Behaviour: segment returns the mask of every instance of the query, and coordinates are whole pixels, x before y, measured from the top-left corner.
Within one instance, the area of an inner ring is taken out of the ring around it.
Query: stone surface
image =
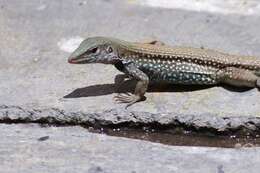
[[[156,172],[173,173],[177,172],[190,173],[207,173],[211,172],[218,173],[230,172],[243,173],[255,173],[259,172],[260,166],[260,148],[225,149],[213,148],[168,146],[159,144],[141,141],[90,133],[86,130],[80,127],[54,127],[42,128],[37,125],[30,124],[24,125],[12,125],[0,124],[0,164],[0,172],[9,173],[23,172],[30,173],[38,172],[39,173],[51,172],[90,173],[145,173]]]
[[[38,109],[34,108],[24,108],[17,106],[10,106],[2,105],[0,108],[0,122],[5,123],[9,123],[13,122],[20,123],[31,123],[31,122],[43,124],[72,125],[84,125],[100,127],[111,127],[115,126],[122,127],[130,127],[130,128],[138,126],[151,126],[156,129],[164,126],[169,128],[182,127],[185,129],[191,129],[207,132],[205,129],[211,129],[211,132],[216,134],[226,132],[230,132],[231,135],[234,132],[239,132],[239,134],[258,133],[260,126],[260,122],[259,118],[255,117],[223,117],[207,114],[196,115],[190,114],[168,113],[157,114],[153,113],[136,111],[130,111],[119,109],[113,109],[102,111],[90,112],[76,111],[76,112],[53,108]]]
[[[146,7],[127,1],[115,0],[111,1],[105,0],[89,1],[75,0],[57,0],[53,1],[41,0],[30,1],[26,0],[13,0],[11,4],[7,1],[0,1],[0,80],[0,101],[1,109],[0,120],[8,119],[13,121],[21,119],[32,121],[48,116],[60,121],[67,121],[68,117],[78,123],[90,123],[94,121],[99,121],[103,123],[138,122],[142,124],[150,123],[169,124],[180,122],[190,126],[207,127],[222,130],[244,126],[254,130],[258,130],[260,113],[260,93],[255,89],[242,92],[230,88],[214,87],[205,89],[192,87],[172,86],[172,90],[155,91],[151,89],[146,95],[148,100],[134,105],[127,110],[124,109],[124,105],[115,104],[112,99],[115,94],[116,85],[114,84],[115,76],[120,74],[114,67],[100,64],[82,65],[71,65],[66,62],[70,52],[83,38],[100,35],[105,36],[110,36],[132,41],[138,41],[151,38],[159,39],[168,44],[211,48],[235,54],[254,55],[260,55],[260,16],[225,15]]]

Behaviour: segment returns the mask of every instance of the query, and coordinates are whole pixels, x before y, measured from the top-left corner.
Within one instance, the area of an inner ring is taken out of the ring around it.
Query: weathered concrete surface
[[[0,124],[0,164],[0,172],[9,173],[23,172],[30,173],[60,172],[81,173],[148,173],[152,172],[155,173],[159,172],[168,173],[207,173],[211,172],[216,173],[232,172],[241,173],[258,173],[260,168],[260,148],[228,149],[211,148],[193,147],[176,147],[135,140],[131,140],[123,138],[111,137],[104,135],[90,133],[80,127],[56,127],[42,128],[36,125],[10,125]]]
[[[114,109],[103,111],[89,112],[91,113],[80,111],[73,112],[71,111],[67,111],[55,108],[48,108],[42,109],[30,108],[24,108],[17,106],[10,106],[2,105],[0,108],[0,122],[5,123],[9,123],[13,122],[20,123],[31,123],[31,122],[43,124],[60,124],[58,125],[66,124],[95,126],[97,127],[102,126],[106,127],[121,126],[127,127],[144,126],[148,126],[150,125],[154,128],[159,128],[163,126],[170,128],[178,127],[182,127],[185,129],[194,130],[198,130],[202,132],[201,130],[206,128],[210,128],[212,133],[223,133],[227,132],[231,134],[232,133],[242,134],[242,135],[250,133],[254,134],[259,132],[260,123],[260,119],[256,117],[236,117],[224,118],[208,114],[202,114],[198,116],[191,114],[167,113],[163,113],[159,114],[146,112],[134,111],[128,111],[120,109]]]
[[[69,43],[80,38],[99,35],[110,36],[133,41],[156,38],[170,44],[211,48],[233,53],[249,55],[260,55],[260,16],[219,15],[174,10],[159,9],[136,5],[128,1],[112,0],[83,1],[57,0],[53,1],[41,0],[30,1],[26,0],[14,0],[10,3],[2,0],[0,4],[0,83],[0,120],[7,119],[16,120],[20,118],[28,120],[43,118],[48,115],[60,121],[67,121],[65,114],[82,123],[89,118],[106,123],[120,123],[120,121],[145,123],[156,122],[160,124],[172,124],[177,121],[189,125],[214,128],[220,130],[245,126],[256,131],[260,126],[259,120],[260,114],[260,93],[255,89],[243,92],[232,91],[219,87],[197,90],[192,87],[175,89],[158,92],[154,91],[146,94],[148,100],[134,105],[127,110],[124,109],[124,105],[117,105],[112,101],[115,91],[114,78],[119,73],[114,67],[99,64],[87,65],[71,65],[67,63],[68,52],[71,48]],[[28,113],[20,114],[20,108]],[[39,110],[45,112],[39,114]]]

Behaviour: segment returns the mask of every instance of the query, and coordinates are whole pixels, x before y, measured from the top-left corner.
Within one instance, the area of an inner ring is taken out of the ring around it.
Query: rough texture
[[[79,127],[57,127],[41,128],[36,125],[8,125],[0,124],[0,161],[1,163],[0,172],[11,173],[21,172],[32,173],[59,172],[96,173],[148,173],[152,172],[175,173],[207,173],[211,172],[216,173],[232,172],[241,173],[255,173],[259,172],[260,152],[259,148],[235,149],[201,148],[202,147],[175,147],[136,140],[132,140],[121,138],[111,137],[104,135],[90,133]]]
[[[92,112],[84,112],[80,111],[74,112],[67,111],[55,108],[37,109],[35,108],[27,109],[17,106],[10,106],[2,105],[0,108],[0,122],[7,123],[15,122],[18,123],[28,123],[33,122],[37,123],[60,124],[58,125],[67,124],[72,124],[96,126],[115,126],[115,125],[129,127],[142,125],[146,126],[153,125],[154,128],[163,126],[172,127],[180,126],[188,128],[193,128],[199,130],[205,128],[209,128],[216,132],[220,132],[232,130],[244,130],[246,133],[254,131],[259,131],[260,125],[260,119],[252,117],[237,117],[233,116],[229,118],[218,117],[213,115],[206,114],[196,115],[189,114],[169,113],[155,114],[147,112],[140,112],[130,111],[119,109],[113,109],[90,113]]]
[[[128,1],[113,0],[83,1],[57,0],[53,1],[41,0],[30,1],[24,0],[13,0],[11,4],[7,1],[0,1],[0,45],[1,49],[0,56],[0,100],[1,110],[0,119],[18,120],[23,119],[30,121],[41,119],[47,122],[46,117],[62,122],[91,123],[98,121],[104,124],[126,122],[137,122],[144,124],[153,122],[161,124],[172,124],[179,122],[188,125],[213,128],[220,130],[245,126],[254,130],[259,128],[260,106],[260,92],[255,89],[242,92],[230,88],[214,87],[205,89],[190,87],[171,87],[174,89],[157,91],[153,90],[146,94],[148,100],[137,104],[125,110],[123,105],[118,105],[112,102],[116,87],[114,83],[115,75],[120,74],[114,67],[99,64],[85,65],[72,65],[67,63],[68,51],[71,47],[66,44],[73,40],[97,35],[114,37],[131,41],[138,41],[155,37],[169,44],[210,48],[236,54],[253,55],[260,55],[260,30],[259,16],[217,15],[176,10],[159,9],[133,4]]]

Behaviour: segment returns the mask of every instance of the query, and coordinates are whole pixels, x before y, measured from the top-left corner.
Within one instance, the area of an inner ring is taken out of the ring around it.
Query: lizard
[[[260,59],[256,57],[250,56],[233,55],[210,49],[205,49],[189,47],[174,46],[170,46],[156,40],[144,43],[140,42],[130,42],[114,38],[104,37],[90,37],[81,42],[80,46],[68,57],[68,62],[72,64],[82,64],[95,63],[112,64],[120,71],[128,76],[137,80],[137,84],[133,93],[121,93],[114,97],[117,102],[122,103],[126,103],[127,107],[143,99],[148,87],[149,83],[166,83],[170,84],[197,85],[215,85],[221,83],[223,83],[239,87],[243,87],[260,88]]]

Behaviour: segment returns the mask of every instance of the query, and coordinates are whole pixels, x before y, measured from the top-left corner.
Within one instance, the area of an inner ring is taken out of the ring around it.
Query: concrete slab
[[[143,40],[149,38],[156,38],[169,44],[211,48],[231,53],[249,55],[260,55],[260,30],[259,16],[226,15],[207,13],[201,13],[177,10],[153,8],[136,4],[131,1],[107,0],[87,1],[77,0],[73,1],[65,0],[48,1],[44,0],[29,1],[25,0],[13,0],[11,4],[7,1],[0,1],[0,59],[0,101],[1,107],[0,119],[3,121],[7,119],[15,121],[21,119],[29,120],[42,119],[48,115],[60,121],[67,121],[64,117],[68,115],[79,123],[92,123],[93,121],[82,121],[90,118],[104,123],[137,122],[144,124],[153,122],[161,124],[185,124],[189,126],[212,128],[218,130],[236,129],[241,127],[245,127],[254,130],[259,130],[260,104],[260,92],[255,89],[242,92],[236,91],[231,91],[221,87],[214,87],[205,89],[189,87],[179,87],[159,92],[150,90],[146,95],[148,100],[134,105],[127,110],[124,109],[124,105],[115,104],[112,99],[115,94],[116,85],[114,85],[115,76],[120,74],[114,67],[99,64],[85,65],[71,65],[66,62],[69,53],[81,39],[92,36],[110,36],[132,41]],[[20,115],[19,111],[26,112]]]
[[[185,147],[169,146],[136,140],[131,140],[123,138],[111,137],[104,135],[90,133],[86,130],[80,127],[56,127],[42,128],[35,124],[19,125],[12,125],[0,124],[0,160],[1,164],[0,168],[0,172],[11,173],[21,172],[32,173],[39,172],[37,173],[54,172],[61,173],[65,172],[90,173],[145,173],[156,172],[173,173],[177,172],[188,173],[206,173],[211,172],[222,173],[226,172],[247,173],[258,173],[260,168],[260,148],[227,149],[194,147]]]

